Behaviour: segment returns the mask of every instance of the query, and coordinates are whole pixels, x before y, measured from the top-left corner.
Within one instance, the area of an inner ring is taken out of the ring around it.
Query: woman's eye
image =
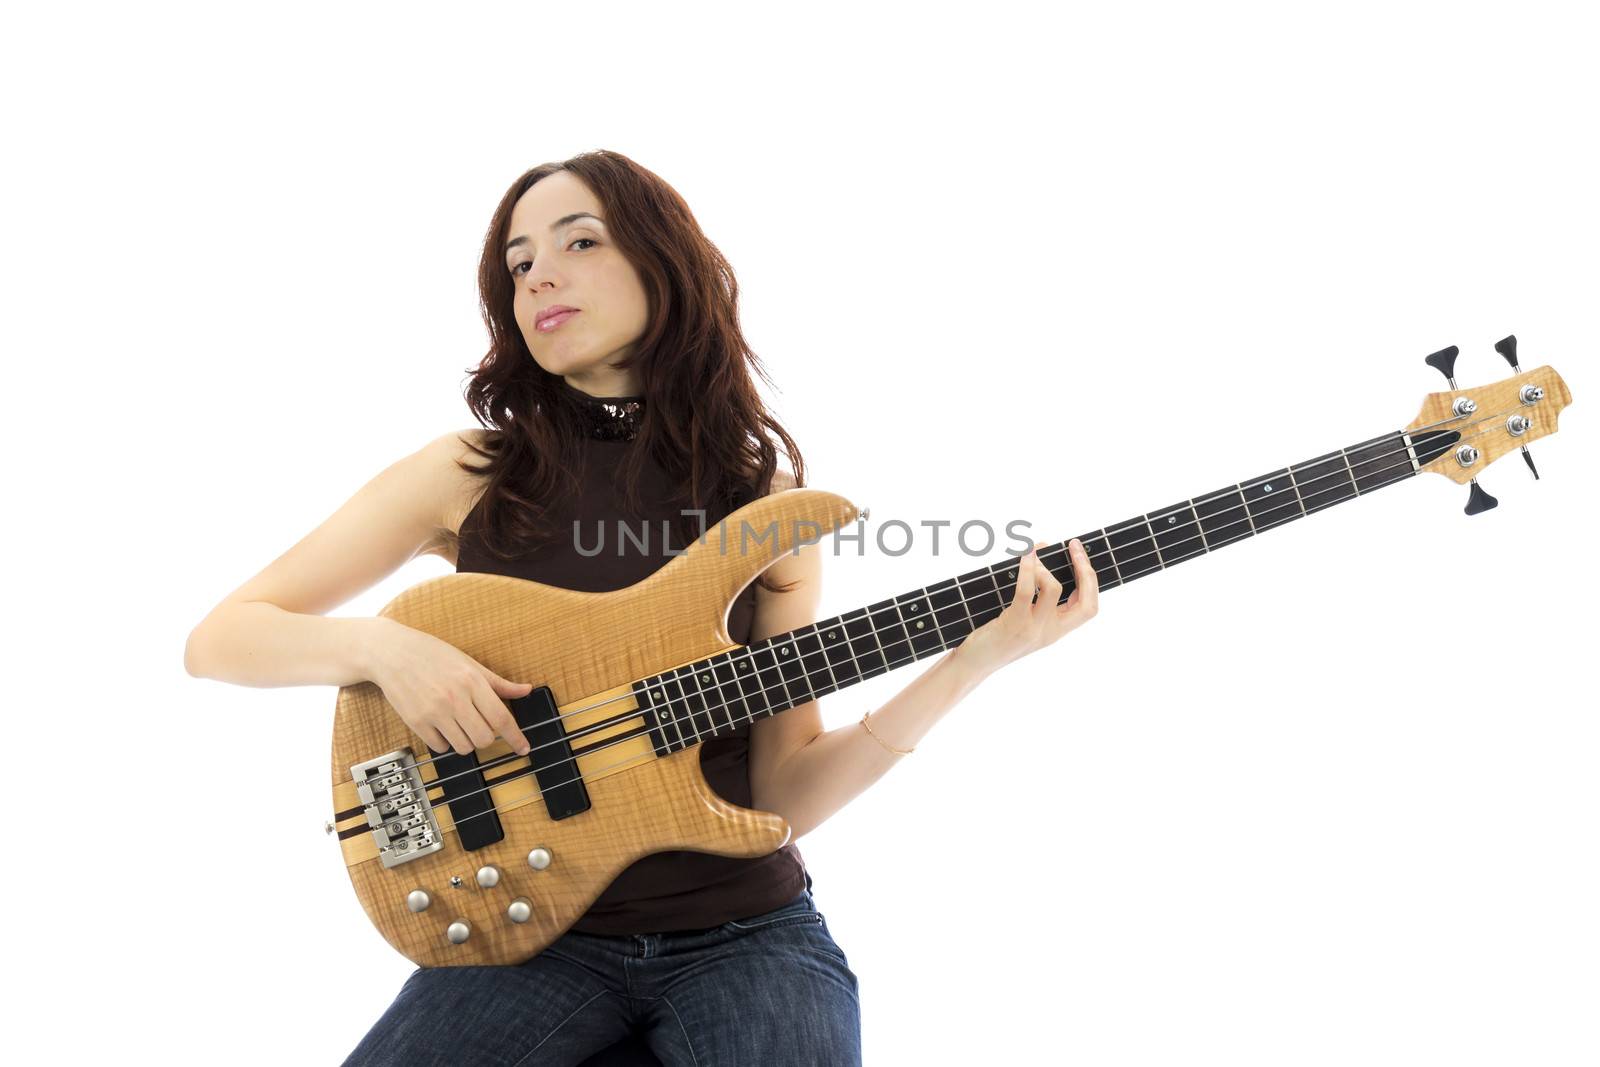
[[[510,272],[515,278],[525,268],[531,267],[531,261],[525,261],[514,265],[510,268]],[[586,242],[591,245],[596,245],[599,243],[593,239],[587,238],[577,238],[568,246],[571,247],[582,242]]]

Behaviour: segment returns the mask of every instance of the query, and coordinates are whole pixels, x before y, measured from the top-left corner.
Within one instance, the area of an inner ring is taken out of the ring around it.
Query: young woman
[[[666,545],[644,552],[633,537],[592,550],[600,530],[621,521],[673,532],[671,551],[683,551],[705,526],[682,511],[704,508],[706,527],[748,501],[805,483],[800,449],[764,408],[752,380],[761,367],[739,332],[734,274],[671,186],[624,156],[602,150],[533,169],[515,180],[494,214],[482,253],[478,281],[491,347],[467,386],[467,402],[484,429],[443,435],[378,474],[325,522],[226,599],[193,631],[185,655],[190,673],[251,686],[376,682],[397,715],[433,750],[469,753],[501,736],[524,754],[528,749],[505,704],[537,682],[501,677],[440,639],[388,619],[322,617],[422,552],[443,556],[460,571],[494,572],[594,592],[637,583],[670,559]],[[860,1062],[858,983],[814,902],[811,878],[794,843],[877,780],[987,675],[1023,655],[1050,644],[1095,614],[1098,584],[1079,543],[1071,543],[1077,590],[1060,606],[1061,585],[1031,552],[1023,561],[1010,607],[920,674],[884,707],[826,733],[815,701],[749,724],[741,736],[707,740],[700,755],[709,783],[731,802],[784,815],[794,836],[782,850],[750,861],[687,851],[653,854],[628,867],[565,935],[521,966],[419,968],[346,1062],[353,1064],[564,1064],[621,1062],[603,1051],[637,1033],[654,1055],[627,1061],[678,1064],[848,1064]],[[816,621],[821,551],[812,546],[779,558],[735,600],[728,629],[743,644]],[[777,438],[794,472],[777,466]]]

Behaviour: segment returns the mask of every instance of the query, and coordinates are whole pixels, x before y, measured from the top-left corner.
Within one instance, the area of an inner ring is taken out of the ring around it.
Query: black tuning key
[[[1425,357],[1425,362],[1436,369],[1445,376],[1452,389],[1456,388],[1456,384],[1453,374],[1453,368],[1460,349],[1453,345],[1433,353]]]
[[[1495,344],[1494,348],[1510,365],[1514,372],[1520,373],[1517,357],[1517,340],[1515,335],[1509,335]]]
[[[1508,363],[1516,374],[1521,372],[1517,357],[1517,340],[1515,335],[1509,335],[1494,345],[1495,349]],[[1521,446],[1521,454],[1536,480],[1540,478],[1528,448],[1525,444]]]
[[[1476,479],[1472,479],[1470,483],[1469,500],[1464,510],[1467,515],[1471,516],[1498,507],[1498,500],[1480,487]]]

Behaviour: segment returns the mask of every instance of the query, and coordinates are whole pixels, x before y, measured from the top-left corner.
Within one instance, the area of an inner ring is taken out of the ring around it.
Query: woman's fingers
[[[1096,615],[1098,606],[1098,578],[1088,559],[1086,550],[1079,540],[1073,539],[1069,544],[1069,553],[1074,569],[1075,589],[1057,615],[1059,625],[1055,637],[1061,636]]]
[[[1079,539],[1073,538],[1069,545],[1069,551],[1073,562],[1077,593],[1082,612],[1085,618],[1093,617],[1098,611],[1098,577],[1089,560],[1086,549]]]
[[[1031,600],[1034,588],[1032,552],[1018,558],[1013,598],[1010,607],[1017,612],[1023,612]]]
[[[1040,613],[1040,622],[1048,621],[1049,616],[1045,612],[1053,614],[1061,599],[1062,584],[1056,577],[1051,569],[1037,554],[1039,546],[1035,546],[1034,558],[1038,566],[1038,578],[1040,589],[1038,603],[1045,610]]]
[[[490,685],[486,678],[479,676],[473,688],[476,706],[490,729],[520,755],[526,755],[530,748],[529,742],[509,710]]]
[[[453,746],[445,738],[439,730],[429,725],[424,725],[418,732],[429,749],[434,752],[443,754]]]
[[[470,755],[475,747],[456,721],[447,721],[439,724],[437,728],[448,744],[458,755]]]

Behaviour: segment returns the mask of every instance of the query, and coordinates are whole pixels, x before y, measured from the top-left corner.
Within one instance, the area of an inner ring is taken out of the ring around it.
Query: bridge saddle
[[[413,753],[408,749],[402,749],[352,766],[351,771],[383,868],[390,868],[442,849],[443,840]]]

